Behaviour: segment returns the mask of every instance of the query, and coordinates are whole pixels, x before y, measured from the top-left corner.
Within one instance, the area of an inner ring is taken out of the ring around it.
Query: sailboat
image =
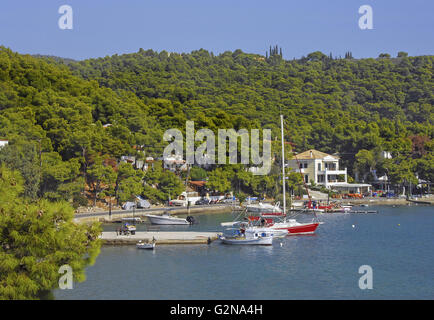
[[[312,221],[311,223],[300,223],[293,219],[287,219],[286,214],[286,207],[285,174],[284,142],[283,121],[283,115],[280,115],[281,123],[281,132],[282,154],[282,175],[283,197],[283,212],[285,215],[282,221],[274,223],[272,222],[268,224],[268,227],[278,230],[287,230],[289,235],[313,234],[321,223],[316,221]]]
[[[281,131],[282,153],[282,174],[283,196],[283,210],[276,210],[276,212],[269,213],[259,212],[259,216],[252,215],[248,215],[247,218],[249,222],[258,221],[263,219],[264,223],[263,228],[267,228],[269,230],[274,230],[279,231],[279,236],[282,235],[281,231],[286,231],[288,235],[294,235],[313,234],[322,222],[314,221],[313,219],[311,223],[301,223],[293,219],[288,219],[286,215],[286,204],[285,171],[284,162],[285,164],[284,151],[284,145],[283,122],[283,115],[281,115]],[[239,225],[243,223],[243,221],[236,221],[232,222],[226,222],[220,224],[226,227]],[[275,219],[280,219],[282,220],[276,223]],[[249,209],[247,213],[250,211]]]

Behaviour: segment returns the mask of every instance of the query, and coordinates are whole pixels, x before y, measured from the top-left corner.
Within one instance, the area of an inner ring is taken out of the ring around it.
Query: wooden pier
[[[113,231],[111,232],[102,232],[100,237],[105,245],[135,245],[138,241],[149,242],[155,239],[157,245],[182,244],[208,244],[217,239],[218,239],[218,232],[197,232],[183,231],[185,232],[171,231],[167,232],[163,231],[150,232],[146,231],[138,231],[133,235],[119,235]]]

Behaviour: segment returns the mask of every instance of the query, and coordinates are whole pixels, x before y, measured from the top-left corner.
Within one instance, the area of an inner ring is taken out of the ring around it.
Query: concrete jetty
[[[112,221],[128,217],[140,217],[146,220],[146,215],[149,214],[160,215],[167,211],[174,215],[194,215],[216,213],[221,213],[230,212],[235,209],[240,208],[239,206],[235,206],[228,204],[216,204],[212,205],[194,205],[189,208],[185,207],[154,207],[147,209],[125,210],[120,210],[112,211],[111,216],[108,211],[89,213],[79,213],[75,215],[74,221],[78,223],[95,222],[93,221],[106,222],[114,222]]]
[[[182,232],[174,231],[170,231],[166,232],[162,231],[153,232],[143,231],[138,231],[133,235],[117,235],[117,233],[112,231],[113,232],[102,232],[100,237],[105,245],[134,245],[141,240],[141,241],[148,242],[155,238],[157,245],[178,244],[208,244],[217,239],[219,233],[215,232],[194,232],[186,231]]]

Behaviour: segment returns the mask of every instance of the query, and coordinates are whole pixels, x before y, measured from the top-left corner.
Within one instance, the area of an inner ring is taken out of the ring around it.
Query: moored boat
[[[277,203],[274,205],[266,203],[261,203],[261,202],[257,204],[251,204],[246,206],[247,211],[250,212],[265,212],[270,214],[273,213],[278,213],[282,212],[281,208],[279,207],[279,203]]]
[[[152,224],[163,225],[189,225],[193,223],[194,219],[192,219],[192,217],[183,218],[179,218],[175,216],[171,216],[168,212],[166,212],[162,215],[146,215],[146,216]]]
[[[250,228],[243,230],[236,230],[240,232],[237,232],[234,236],[230,236],[224,235],[223,236],[219,235],[219,239],[225,244],[236,245],[272,245],[273,239],[273,233],[269,231],[260,231]]]
[[[155,247],[155,241],[151,242],[145,242],[139,241],[136,245],[137,248],[140,249],[148,249],[153,250]]]
[[[279,230],[287,230],[289,236],[290,235],[294,235],[313,234],[317,228],[319,226],[320,222],[305,223],[300,223],[298,222],[294,219],[288,219],[282,222],[278,222],[268,226],[269,228]]]

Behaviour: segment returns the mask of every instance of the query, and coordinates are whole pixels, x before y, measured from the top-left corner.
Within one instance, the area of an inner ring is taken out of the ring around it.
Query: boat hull
[[[259,213],[263,212],[272,213],[277,213],[281,212],[281,210],[278,206],[274,206],[266,204],[260,204],[256,205],[247,205],[246,208],[248,212],[252,212]]]
[[[311,234],[315,233],[316,230],[319,225],[319,223],[310,223],[308,224],[302,224],[291,226],[282,226],[284,225],[276,226],[271,226],[272,229],[275,229],[280,230],[285,229],[288,231],[288,235],[296,235]]]
[[[235,245],[272,245],[272,243],[273,237],[263,237],[256,239],[233,239],[222,237],[220,239],[224,244]]]
[[[279,238],[284,237],[287,235],[288,235],[288,231],[285,229],[278,229],[266,227],[262,227],[258,226],[256,227],[252,227],[252,231],[253,230],[258,233],[261,233],[266,232],[268,235],[276,238],[279,237]]]
[[[155,243],[139,243],[135,246],[139,249],[144,249],[153,250],[155,247]]]
[[[172,217],[161,216],[147,215],[147,217],[151,223],[151,224],[162,225],[189,225],[190,223],[185,219],[178,218]]]

